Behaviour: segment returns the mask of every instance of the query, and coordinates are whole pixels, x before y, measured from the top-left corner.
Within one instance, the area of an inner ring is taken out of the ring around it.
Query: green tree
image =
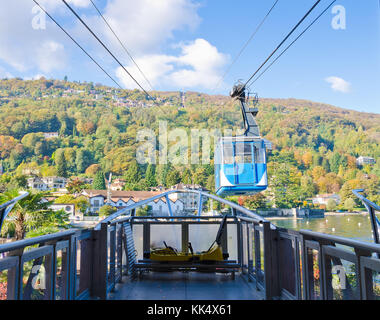
[[[339,171],[339,167],[341,164],[341,155],[339,153],[335,152],[334,152],[329,161],[329,163],[331,171],[336,173],[336,175]]]
[[[79,149],[76,153],[76,158],[75,162],[77,171],[79,173],[83,173],[91,164],[91,153],[88,151],[83,149]]]
[[[330,166],[329,161],[325,158],[324,157],[322,161],[322,165],[323,169],[327,172],[330,172]]]
[[[104,218],[112,214],[118,210],[114,207],[109,205],[105,205],[99,209],[99,217],[103,217]]]
[[[344,208],[349,211],[352,212],[355,206],[355,202],[354,199],[350,198],[347,198],[344,202]]]
[[[98,171],[95,175],[92,186],[94,190],[106,190],[106,186],[105,182],[104,173],[102,171]]]
[[[146,205],[146,206],[138,208],[136,211],[136,216],[141,216],[139,217],[148,216],[151,214],[151,210],[152,210],[151,206]]]
[[[139,167],[137,163],[137,161],[132,161],[128,167],[128,168],[125,175],[125,180],[127,184],[127,185],[131,186],[137,184],[140,180],[142,178]]]
[[[182,183],[187,184],[192,184],[192,173],[190,169],[189,168],[185,168],[182,174],[181,181]]]
[[[145,177],[146,183],[148,187],[153,187],[157,185],[156,176],[156,170],[154,165],[153,164],[149,164],[147,167]]]
[[[63,149],[59,149],[55,152],[54,161],[55,159],[56,168],[58,176],[63,177],[68,177],[67,168],[66,160],[64,156],[64,151]]]
[[[30,230],[39,228],[45,226],[49,226],[53,225],[57,226],[61,226],[66,223],[66,219],[48,208],[51,202],[43,202],[44,193],[32,193],[15,204],[9,215],[12,218],[10,224],[13,224],[15,233],[16,240],[20,240],[24,239],[26,233]],[[13,199],[19,195],[18,190],[14,189],[15,190],[10,190],[0,195],[0,203],[4,203]]]
[[[206,185],[207,176],[206,175],[205,169],[202,167],[198,167],[195,171],[193,175],[193,178],[194,184],[198,184],[204,186]]]
[[[274,203],[276,207],[281,208],[291,208],[295,206],[299,203],[301,196],[298,174],[295,168],[285,163],[282,163],[275,166],[273,173],[270,180],[270,188],[273,195]]]
[[[327,203],[326,208],[328,211],[332,211],[336,209],[337,205],[336,201],[332,199],[329,199]]]
[[[215,178],[213,173],[212,175],[210,175],[207,179],[206,188],[212,192],[216,191],[215,190]]]
[[[171,170],[172,168],[171,164],[170,163],[168,164],[160,165],[157,167],[158,169],[156,173],[156,177],[157,181],[160,185],[162,185],[166,186],[166,180],[167,176]]]
[[[300,182],[301,182],[300,195],[300,199],[301,201],[305,200],[314,196],[316,190],[313,181],[312,177],[308,176],[302,176]]]
[[[181,179],[180,174],[177,170],[173,169],[168,173],[168,174],[166,178],[166,183],[164,184],[168,187],[173,186],[179,183]]]
[[[265,208],[266,206],[266,197],[261,193],[256,194],[251,196],[248,196],[244,201],[244,206],[252,210],[260,208]]]
[[[66,187],[69,193],[81,193],[82,190],[88,188],[89,185],[85,184],[84,182],[77,178],[77,179],[70,180],[67,184]]]

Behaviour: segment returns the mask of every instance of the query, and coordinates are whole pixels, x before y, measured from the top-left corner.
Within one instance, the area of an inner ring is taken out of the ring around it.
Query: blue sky
[[[259,32],[233,67],[219,88],[215,88],[221,76],[274,2],[270,0],[139,0],[94,0],[147,76],[156,90],[188,90],[227,95],[236,80],[247,79],[312,5],[316,0],[280,0]],[[262,97],[306,99],[361,111],[380,113],[380,7],[379,0],[338,0],[335,5],[344,6],[346,28],[337,30],[332,27],[332,21],[337,14],[330,9],[252,88]],[[28,79],[42,76],[62,79],[66,74],[70,80],[92,81],[112,85],[111,81],[47,18],[45,29],[41,17],[32,0],[20,0],[7,3],[0,13],[0,78],[16,76]],[[126,88],[135,88],[134,84],[59,0],[40,0],[41,4],[78,39],[81,44]],[[110,33],[88,0],[69,1],[145,88],[150,88]],[[301,27],[300,31],[332,1],[323,0]]]

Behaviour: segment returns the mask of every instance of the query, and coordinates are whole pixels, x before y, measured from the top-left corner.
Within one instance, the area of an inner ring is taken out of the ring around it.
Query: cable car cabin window
[[[254,145],[255,162],[257,164],[261,164],[265,163],[265,153],[263,148],[259,148],[255,146]]]
[[[252,147],[251,143],[237,143],[235,146],[236,150],[235,154],[235,163],[240,163],[245,164],[252,163],[252,151],[251,147]]]
[[[232,164],[234,163],[233,150],[233,145],[229,143],[230,144],[223,144],[223,164]]]

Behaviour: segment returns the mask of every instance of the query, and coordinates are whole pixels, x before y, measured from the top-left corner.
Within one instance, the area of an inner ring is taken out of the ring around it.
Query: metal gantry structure
[[[205,197],[231,208],[231,212],[228,216],[227,225],[221,238],[222,253],[228,253],[231,259],[236,261],[232,267],[239,270],[239,277],[243,277],[254,284],[251,290],[265,299],[302,299],[306,300],[357,299],[379,299],[380,295],[377,282],[380,271],[380,244],[366,242],[305,230],[296,231],[277,227],[263,217],[248,209],[213,195],[201,191],[191,190],[173,190],[130,206],[103,220],[94,228],[67,231],[4,244],[0,246],[0,273],[6,274],[6,299],[41,299],[54,300],[107,299],[114,292],[125,286],[133,287],[137,277],[142,273],[142,282],[145,274],[153,268],[144,262],[144,252],[150,250],[157,228],[176,227],[183,252],[188,250],[190,241],[199,235],[194,233],[196,228],[202,228],[202,234],[209,234],[211,229],[218,225],[223,216],[183,215],[152,216],[142,217],[136,216],[136,210],[159,197],[165,198],[176,192],[185,193],[198,193],[201,200]],[[337,288],[334,274],[337,268],[346,270],[345,279],[339,279],[347,284]],[[348,262],[352,267],[345,266]],[[374,210],[380,209],[375,205]],[[198,266],[194,265],[194,272]]]

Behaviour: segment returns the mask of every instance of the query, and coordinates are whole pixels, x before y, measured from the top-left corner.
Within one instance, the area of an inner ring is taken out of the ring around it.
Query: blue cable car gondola
[[[244,121],[245,131],[244,135],[239,137],[225,137],[220,139],[216,147],[215,154],[215,180],[216,194],[220,196],[237,195],[251,195],[262,191],[266,189],[268,184],[267,177],[266,150],[271,148],[271,143],[260,136],[258,127],[255,118],[258,112],[257,108],[250,108],[247,106],[249,99],[245,93],[246,88],[242,85],[235,85],[231,95],[232,97],[236,97],[241,103],[242,112]],[[257,104],[257,96],[253,102]]]

